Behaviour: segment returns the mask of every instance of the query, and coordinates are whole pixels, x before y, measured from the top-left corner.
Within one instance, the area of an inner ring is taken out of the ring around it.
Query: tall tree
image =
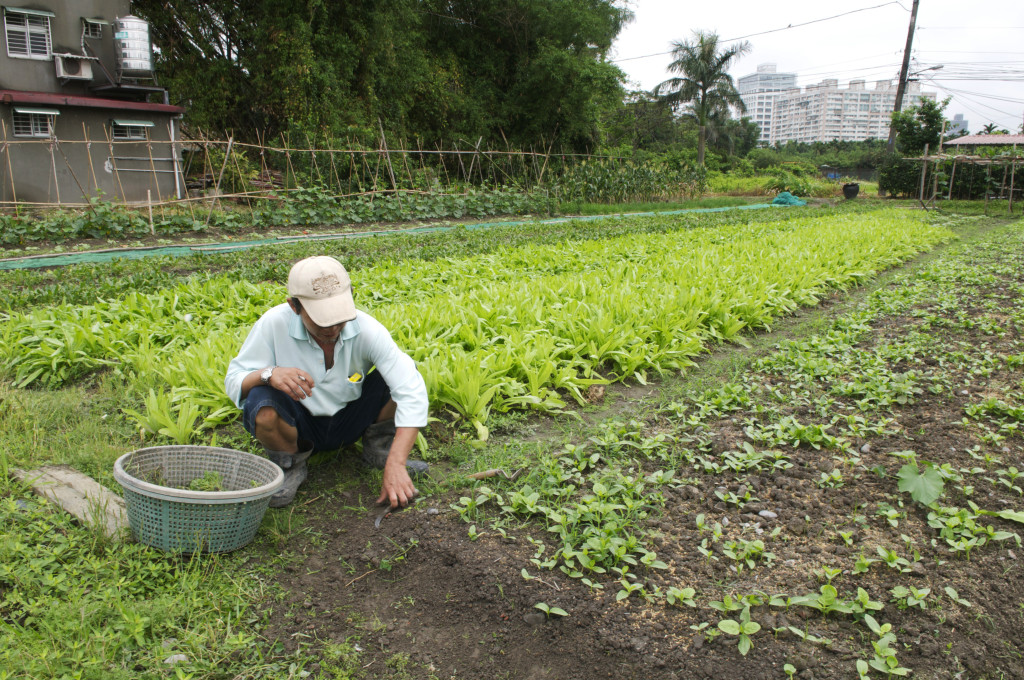
[[[749,42],[736,43],[720,51],[718,34],[695,31],[691,41],[673,41],[672,60],[668,67],[668,72],[680,74],[663,82],[655,88],[655,94],[662,97],[675,108],[684,110],[684,115],[693,117],[699,127],[698,146],[698,164],[704,165],[706,139],[710,128],[720,124],[729,117],[730,107],[735,107],[743,114],[746,110],[728,70],[733,60],[749,52],[751,47]]]
[[[621,106],[623,73],[606,58],[613,41],[631,15],[620,0],[345,0],[209,0],[203,3],[134,0],[133,10],[151,23],[160,79],[175,100],[188,102],[186,122],[217,133],[230,128],[243,137],[261,131],[273,137],[290,130],[304,143],[304,134],[377,137],[380,122],[389,134],[420,138],[426,144],[464,139],[525,146],[556,143],[556,149],[594,147],[606,111]]]
[[[892,114],[892,126],[896,133],[896,147],[899,152],[905,155],[921,153],[927,144],[933,151],[937,150],[944,125],[944,111],[950,100],[948,98],[940,102],[929,99],[921,99],[917,105]]]

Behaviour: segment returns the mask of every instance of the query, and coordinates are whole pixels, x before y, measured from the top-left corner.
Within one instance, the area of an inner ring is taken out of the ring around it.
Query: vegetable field
[[[136,290],[119,295],[98,269],[66,271],[64,292],[37,274],[7,278],[11,305],[0,328],[0,429],[6,445],[0,459],[0,677],[371,678],[757,678],[1021,678],[1024,598],[1017,559],[1024,509],[1022,436],[1024,371],[1024,222],[850,207],[798,212],[766,210],[731,216],[614,218],[545,234],[523,227],[479,235],[444,234],[417,241],[325,246],[351,265],[357,305],[379,318],[420,365],[430,391],[432,421],[420,445],[434,469],[414,506],[373,525],[378,478],[357,468],[351,451],[319,455],[294,507],[269,512],[254,546],[229,556],[179,560],[135,546],[112,545],[50,511],[8,478],[8,467],[66,461],[112,485],[108,467],[117,455],[146,443],[215,443],[256,450],[222,391],[223,370],[254,319],[284,298],[283,275],[309,245],[187,267],[179,281],[155,269],[117,270]],[[473,481],[468,474],[502,471]]]

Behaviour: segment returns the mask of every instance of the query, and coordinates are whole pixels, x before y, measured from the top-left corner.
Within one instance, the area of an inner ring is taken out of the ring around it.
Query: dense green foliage
[[[922,154],[927,146],[933,152],[937,152],[943,129],[943,112],[949,100],[938,102],[923,98],[918,105],[892,114],[893,125],[896,131],[896,153],[885,156],[879,168],[879,187],[881,191],[902,197],[912,197],[920,192],[920,167],[918,163],[904,159],[904,157]]]
[[[524,147],[556,139],[567,148],[594,147],[601,111],[620,105],[622,72],[604,57],[630,13],[608,0],[541,1],[537,2],[402,0],[343,2],[280,0],[247,3],[219,0],[203,3],[172,3],[144,0],[133,3],[133,10],[151,23],[161,81],[178,101],[190,101],[186,124],[218,132],[230,130],[250,139],[259,131],[273,139],[280,135],[376,140],[381,125],[391,134],[421,138],[427,143],[477,137]]]

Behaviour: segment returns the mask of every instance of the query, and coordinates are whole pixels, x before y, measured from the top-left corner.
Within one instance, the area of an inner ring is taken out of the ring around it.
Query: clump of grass
[[[221,473],[214,471],[206,471],[203,476],[193,479],[189,484],[187,490],[210,492],[223,491],[223,481]]]

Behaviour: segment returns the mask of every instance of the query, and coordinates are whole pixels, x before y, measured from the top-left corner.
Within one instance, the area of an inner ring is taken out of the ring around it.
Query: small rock
[[[777,519],[778,517],[777,513],[769,510],[762,510],[757,514],[760,516],[767,519]]]
[[[726,516],[724,516],[721,521],[722,526],[724,527],[729,525],[729,518]]]
[[[1013,550],[1008,550],[1007,553],[1010,559],[1012,560],[1016,560],[1016,556]]]
[[[910,567],[911,573],[917,576],[925,576],[927,572],[926,571],[922,563],[918,562],[914,562]]]
[[[546,616],[541,612],[531,612],[524,615],[523,619],[527,624],[535,626],[544,624],[546,620]]]
[[[961,395],[969,395],[969,391],[967,390],[961,390]]]
[[[169,638],[162,641],[161,645],[163,649],[168,649],[172,647],[177,644],[178,644],[178,640],[175,638]]]
[[[869,443],[865,443],[860,449],[861,453],[867,454],[871,451],[871,447]]]
[[[183,654],[176,654],[168,657],[164,659],[164,663],[168,665],[173,665],[179,663],[188,661],[188,657]]]
[[[436,508],[432,507],[427,509],[427,511],[426,511],[428,515],[438,515],[440,511]]]
[[[792,533],[799,536],[807,533],[807,526],[805,521],[801,519],[795,519],[787,525],[787,529]]]

